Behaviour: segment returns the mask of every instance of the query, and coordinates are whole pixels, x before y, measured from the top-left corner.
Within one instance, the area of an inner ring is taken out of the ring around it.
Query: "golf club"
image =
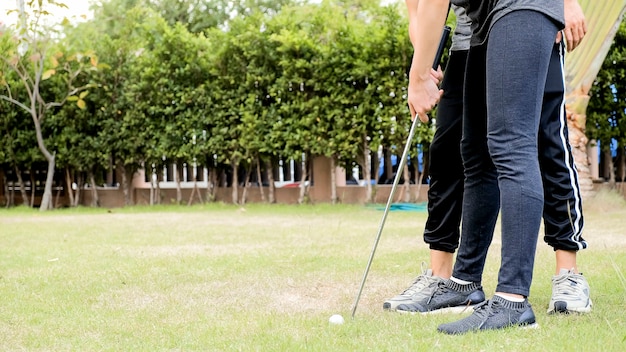
[[[360,287],[353,306],[351,315],[353,320],[364,286],[365,282],[369,272],[377,246],[379,242],[390,207],[394,199],[395,193],[404,168],[416,127],[418,124],[419,119],[417,115],[412,122],[412,123],[402,156],[399,161],[397,171],[393,183],[379,227],[378,231],[369,259],[361,282]],[[451,28],[445,25],[433,65],[433,69],[437,70],[447,41],[450,34]]]

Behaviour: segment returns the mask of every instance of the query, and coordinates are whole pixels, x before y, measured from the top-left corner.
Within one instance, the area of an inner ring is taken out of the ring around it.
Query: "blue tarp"
[[[427,205],[426,201],[421,203],[392,203],[390,207],[390,211],[404,211],[423,212],[427,212]],[[374,205],[376,210],[384,211],[386,205]]]

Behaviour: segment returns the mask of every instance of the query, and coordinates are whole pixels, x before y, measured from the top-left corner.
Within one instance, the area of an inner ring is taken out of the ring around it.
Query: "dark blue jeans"
[[[499,208],[501,212],[502,241],[501,262],[496,291],[529,296],[536,247],[543,208],[543,189],[538,157],[537,139],[549,64],[558,27],[547,17],[535,11],[516,11],[506,15],[493,24],[487,40],[484,44],[470,48],[467,62],[462,147],[462,155],[465,171],[465,183],[463,205],[461,242],[452,276],[468,281],[481,282],[487,251],[492,239]]]

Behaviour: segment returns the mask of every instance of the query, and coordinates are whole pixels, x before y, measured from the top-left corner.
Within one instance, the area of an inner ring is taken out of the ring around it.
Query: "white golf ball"
[[[341,315],[337,314],[333,314],[329,319],[329,323],[331,324],[340,325],[344,323],[344,319]]]

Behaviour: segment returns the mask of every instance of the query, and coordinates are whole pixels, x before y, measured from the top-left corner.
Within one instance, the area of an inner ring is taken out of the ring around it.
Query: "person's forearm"
[[[439,102],[443,92],[438,86],[442,75],[440,70],[434,71],[432,67],[439,43],[440,36],[444,26],[449,4],[448,0],[406,0],[409,17],[409,34],[414,50],[412,62],[409,74],[409,80],[407,90],[407,100],[412,119],[418,117],[423,123],[429,120],[427,113]]]
[[[441,32],[445,24],[446,17],[449,7],[449,0],[406,0],[409,16],[409,34],[414,50],[413,57],[409,79],[428,79],[439,43]]]
[[[408,31],[409,37],[413,46],[415,45],[417,25],[418,18],[417,15],[419,0],[406,0],[405,2],[407,7],[409,23]]]

